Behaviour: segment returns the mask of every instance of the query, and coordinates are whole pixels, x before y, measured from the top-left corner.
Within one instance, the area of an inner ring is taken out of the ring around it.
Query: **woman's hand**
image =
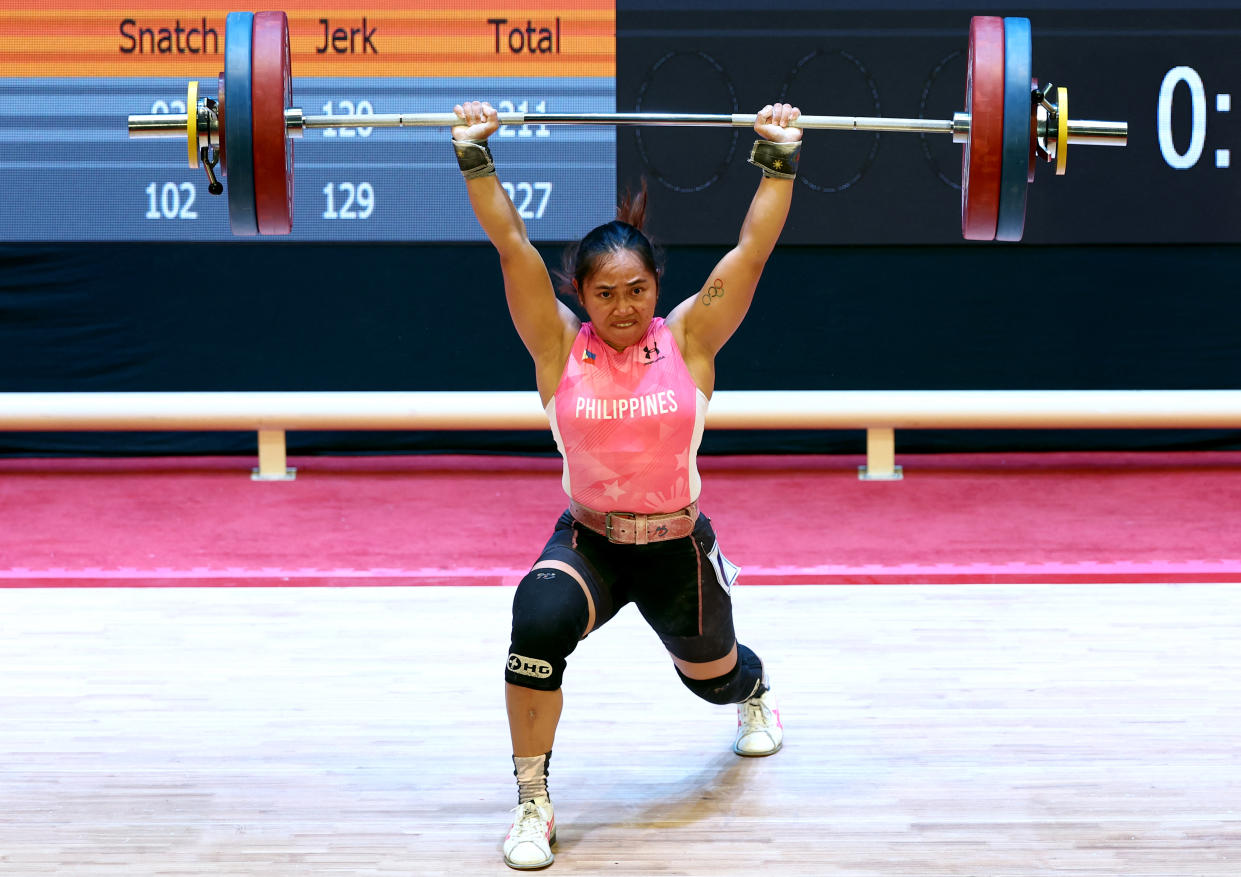
[[[467,101],[454,106],[454,112],[464,123],[452,127],[451,132],[453,140],[471,140],[480,141],[488,139],[499,127],[499,117],[497,112],[488,102]]]
[[[772,105],[768,105],[758,112],[754,128],[756,132],[765,139],[775,142],[796,142],[802,139],[802,129],[795,127],[788,127],[789,123],[800,117],[800,109],[788,104],[777,103]]]

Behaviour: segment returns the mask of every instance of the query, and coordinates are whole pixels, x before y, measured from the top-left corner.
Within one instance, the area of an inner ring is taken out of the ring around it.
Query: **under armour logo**
[[[655,344],[654,341],[650,347],[644,346],[643,349],[645,354],[645,358],[649,360],[654,356],[658,356],[660,352],[656,342]]]

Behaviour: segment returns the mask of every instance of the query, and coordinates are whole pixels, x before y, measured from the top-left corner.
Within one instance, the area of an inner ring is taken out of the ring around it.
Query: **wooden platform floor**
[[[773,758],[744,760],[730,754],[734,710],[700,703],[683,689],[633,608],[582,644],[570,663],[564,720],[551,768],[560,839],[553,875],[1089,875],[1233,877],[1241,873],[1241,585],[1096,585],[741,587],[737,593],[739,631],[769,662],[787,726],[787,747]],[[501,875],[500,842],[515,802],[500,682],[511,588],[0,589],[0,875],[200,875]]]

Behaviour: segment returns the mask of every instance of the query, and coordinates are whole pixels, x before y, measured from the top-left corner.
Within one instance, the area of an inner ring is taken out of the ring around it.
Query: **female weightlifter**
[[[519,584],[513,602],[511,643],[505,671],[507,708],[519,798],[515,821],[503,844],[504,861],[515,869],[537,869],[552,864],[556,825],[547,788],[548,764],[563,703],[561,684],[567,657],[581,640],[632,601],[663,642],[683,683],[696,695],[715,704],[738,704],[738,730],[732,749],[741,756],[765,756],[779,751],[784,733],[761,659],[735,638],[729,590],[738,573],[719,550],[709,519],[698,511],[700,480],[695,461],[715,376],[714,357],[742,321],[789,212],[802,130],[787,125],[801,114],[789,104],[768,105],[758,113],[750,161],[764,172],[734,247],[721,259],[702,289],[673,308],[666,319],[655,316],[662,267],[642,228],[646,207],[645,192],[621,205],[617,219],[593,230],[565,253],[563,292],[576,298],[589,320],[583,323],[556,295],[547,267],[528,238],[525,225],[497,177],[486,139],[499,128],[498,114],[488,103],[474,101],[453,108],[463,123],[452,129],[453,143],[477,220],[499,254],[509,315],[535,363],[537,387],[564,463],[563,483],[570,500],[538,560]]]

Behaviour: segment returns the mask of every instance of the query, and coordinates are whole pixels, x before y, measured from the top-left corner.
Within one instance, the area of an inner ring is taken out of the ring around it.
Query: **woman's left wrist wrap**
[[[466,180],[496,174],[495,167],[486,140],[452,140],[453,146],[461,172]]]
[[[764,176],[791,180],[796,177],[801,145],[801,141],[789,142],[776,142],[760,139],[755,141],[747,162],[760,168]]]

